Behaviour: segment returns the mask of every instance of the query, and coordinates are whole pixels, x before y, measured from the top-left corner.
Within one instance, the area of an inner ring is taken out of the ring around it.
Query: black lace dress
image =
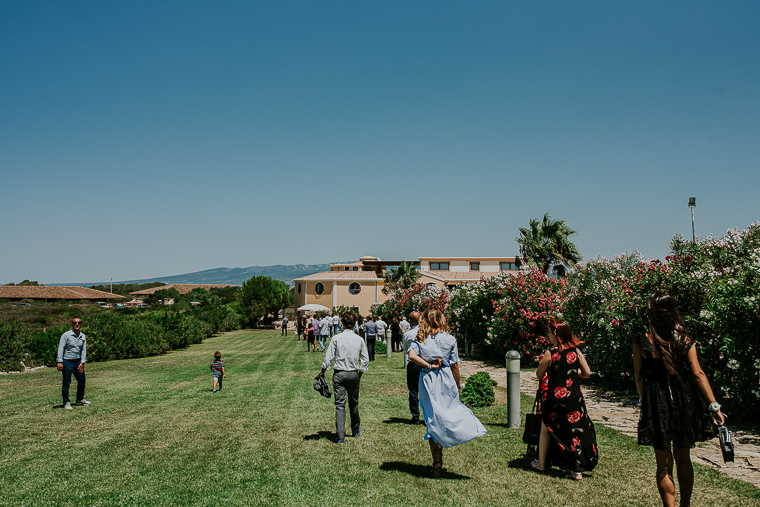
[[[657,450],[693,448],[696,442],[708,440],[717,433],[708,409],[708,404],[699,391],[692,374],[690,364],[687,358],[688,348],[676,357],[678,375],[669,374],[662,359],[655,356],[653,346],[644,334],[634,336],[634,342],[647,356],[642,359],[641,374],[644,380],[640,419],[638,426],[638,445],[652,446]]]
[[[598,450],[594,426],[589,417],[580,386],[579,377],[580,362],[576,348],[567,349],[560,353],[556,348],[551,350],[552,356],[552,363],[548,371],[548,389],[544,390],[541,411],[542,420],[552,436],[549,451],[549,459],[552,465],[575,472],[592,471],[598,461]]]

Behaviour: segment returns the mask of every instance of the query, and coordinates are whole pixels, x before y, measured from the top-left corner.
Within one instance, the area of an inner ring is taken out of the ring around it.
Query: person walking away
[[[539,457],[531,463],[531,468],[543,474],[550,463],[570,472],[567,478],[578,481],[582,480],[582,473],[593,470],[598,461],[598,450],[594,426],[588,415],[584,397],[581,390],[579,379],[590,376],[591,372],[582,352],[577,348],[582,342],[573,336],[568,325],[561,321],[553,320],[548,323],[548,333],[552,348],[546,351],[540,361],[536,375],[542,385],[547,385],[546,391],[542,393],[542,404],[541,412],[542,424],[539,442]],[[548,373],[548,382],[542,381]]]
[[[411,329],[411,326],[407,320],[405,316],[402,316],[399,326],[400,326],[402,335]]]
[[[330,329],[332,326],[332,319],[330,315],[325,315],[319,322],[319,343],[322,352],[326,349],[328,339],[330,335]]]
[[[450,366],[459,362],[455,338],[447,333],[448,326],[443,313],[436,309],[428,309],[422,314],[417,336],[408,349],[410,360],[423,367],[419,382],[420,401],[423,407],[427,430],[424,439],[429,441],[433,464],[430,475],[435,478],[440,478],[442,471],[442,460],[443,448],[462,444],[488,433],[483,425],[459,399],[460,380],[459,375],[454,375]]]
[[[374,361],[375,357],[375,346],[377,335],[377,327],[371,316],[368,316],[365,322],[364,327],[366,343],[368,351],[370,361]]]
[[[633,350],[634,371],[637,389],[641,400],[641,412],[638,428],[638,444],[654,447],[656,462],[656,481],[663,505],[667,507],[675,506],[675,487],[673,477],[673,461],[676,463],[681,507],[690,505],[694,479],[694,474],[689,451],[696,443],[710,439],[715,435],[716,425],[723,425],[725,420],[705,374],[700,366],[694,341],[688,334],[674,298],[665,292],[656,292],[647,300],[646,309],[648,331],[644,334],[634,337]]]
[[[289,320],[285,315],[282,320],[281,328],[282,328],[281,336],[287,336],[287,328]]]
[[[306,317],[302,315],[298,317],[297,322],[297,329],[298,341],[301,341],[304,331],[305,331]]]
[[[334,315],[333,316],[333,327],[334,325],[333,335],[338,334],[339,330],[340,318],[340,316],[336,314]]]
[[[84,398],[86,379],[84,369],[86,361],[87,347],[85,334],[81,332],[82,320],[76,316],[72,321],[72,329],[62,334],[60,338],[57,354],[57,369],[62,372],[62,396],[64,409],[73,410],[69,398],[69,390],[72,373],[77,382],[76,404],[87,406],[92,404]]]
[[[391,334],[391,342],[390,344],[392,352],[401,352],[401,347],[402,335],[400,326],[398,318],[393,318],[390,326]]]
[[[385,331],[386,333],[387,325],[383,320],[381,316],[378,316],[375,322],[377,329],[377,335],[381,341],[386,342],[386,346],[390,346],[390,343],[387,343]]]
[[[419,391],[419,381],[422,370],[422,366],[412,361],[408,361],[406,368],[406,373],[408,392],[409,409],[411,413],[411,424],[416,425],[420,424]],[[403,335],[403,346],[408,355],[410,344],[415,341],[418,333],[420,316],[419,312],[413,312],[409,315],[412,327]]]
[[[307,351],[309,350],[309,346],[311,347],[311,351],[314,352],[316,351],[316,341],[319,334],[319,324],[316,316],[312,316],[308,324],[307,333]]]
[[[367,371],[369,359],[365,342],[352,331],[356,318],[354,311],[348,311],[341,318],[344,330],[332,339],[326,352],[321,371],[321,375],[330,368],[334,361],[333,387],[335,398],[337,444],[344,444],[346,435],[345,424],[345,404],[348,399],[352,433],[351,437],[358,437],[361,431],[360,424],[360,416],[358,408],[360,383],[363,373]]]
[[[226,378],[225,367],[224,362],[220,360],[222,355],[220,351],[216,351],[214,354],[214,359],[211,364],[210,367],[212,374],[213,379],[213,383],[212,392],[222,391],[222,379]]]

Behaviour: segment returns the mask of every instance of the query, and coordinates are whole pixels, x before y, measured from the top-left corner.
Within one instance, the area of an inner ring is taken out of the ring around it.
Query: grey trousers
[[[358,407],[360,380],[360,374],[356,371],[336,371],[333,376],[333,386],[335,399],[336,415],[336,431],[338,439],[344,439],[346,435],[345,424],[345,410],[346,400],[348,397],[352,434],[356,433],[360,427],[360,419]]]

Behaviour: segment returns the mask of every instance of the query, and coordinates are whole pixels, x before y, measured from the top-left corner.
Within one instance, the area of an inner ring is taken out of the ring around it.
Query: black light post
[[[696,206],[695,202],[696,198],[694,197],[689,197],[688,206],[689,206],[691,210],[692,230],[692,242],[695,243],[695,238],[694,219],[694,207]]]

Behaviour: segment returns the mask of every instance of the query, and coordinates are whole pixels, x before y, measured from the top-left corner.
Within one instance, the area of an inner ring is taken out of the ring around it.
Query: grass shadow
[[[302,440],[313,440],[328,439],[333,440],[337,437],[335,433],[331,431],[320,431],[316,433],[309,435],[305,435]]]
[[[382,422],[385,424],[400,424],[411,425],[411,418],[390,417],[392,418],[387,419]]]
[[[379,468],[380,470],[387,471],[396,471],[422,478],[430,478],[430,466],[422,465],[417,465],[395,461],[391,462],[384,462]],[[441,474],[441,479],[460,480],[467,480],[471,479],[470,477],[451,472],[448,471],[444,468]]]

